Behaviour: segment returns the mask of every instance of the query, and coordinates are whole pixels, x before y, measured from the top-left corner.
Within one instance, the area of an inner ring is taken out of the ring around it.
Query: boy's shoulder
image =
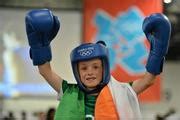
[[[70,82],[66,80],[63,80],[62,84],[62,88],[63,92],[64,93],[67,88],[72,88],[73,87],[74,88],[75,87],[76,89],[77,85],[75,82]]]

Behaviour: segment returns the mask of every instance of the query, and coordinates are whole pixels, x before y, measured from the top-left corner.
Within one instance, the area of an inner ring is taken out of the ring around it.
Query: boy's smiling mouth
[[[96,77],[89,77],[85,79],[88,81],[92,81],[96,79]]]

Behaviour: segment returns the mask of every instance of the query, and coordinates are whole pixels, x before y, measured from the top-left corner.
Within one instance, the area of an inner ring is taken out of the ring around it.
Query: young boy
[[[137,95],[142,92],[154,83],[155,77],[162,72],[164,59],[168,49],[168,43],[170,36],[171,26],[166,16],[162,15],[164,14],[157,13],[145,18],[143,25],[143,30],[147,38],[150,42],[151,47],[149,55],[146,66],[147,71],[144,76],[140,79],[133,82],[131,86],[126,83],[122,83],[114,79],[110,74],[109,58],[108,53],[108,49],[103,41],[99,41],[96,43],[86,43],[79,46],[72,50],[70,58],[71,58],[72,69],[76,80],[78,84],[69,84],[65,80],[55,73],[51,67],[50,62],[52,57],[51,52],[50,43],[56,35],[59,29],[60,24],[58,18],[52,14],[52,12],[47,9],[41,9],[37,10],[33,10],[27,13],[26,18],[26,30],[30,47],[30,56],[33,62],[33,64],[38,66],[40,74],[44,77],[47,81],[58,93],[63,92],[63,96],[62,97],[59,105],[56,111],[55,120],[68,120],[99,119],[106,120],[113,119],[111,120],[126,119],[140,119],[141,117]]]

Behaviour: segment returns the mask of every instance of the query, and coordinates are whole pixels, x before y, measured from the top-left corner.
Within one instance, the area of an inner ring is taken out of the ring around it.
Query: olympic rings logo
[[[94,49],[93,47],[88,47],[90,48],[85,48],[78,50],[79,55],[82,56],[89,56],[93,53]]]

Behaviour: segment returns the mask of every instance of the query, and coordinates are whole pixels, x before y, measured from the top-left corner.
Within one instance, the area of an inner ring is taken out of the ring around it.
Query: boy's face
[[[78,68],[80,76],[80,79],[83,84],[90,90],[94,89],[101,81],[102,80],[103,72],[102,61],[99,59],[91,59],[93,60],[83,61],[79,62],[78,64]]]

